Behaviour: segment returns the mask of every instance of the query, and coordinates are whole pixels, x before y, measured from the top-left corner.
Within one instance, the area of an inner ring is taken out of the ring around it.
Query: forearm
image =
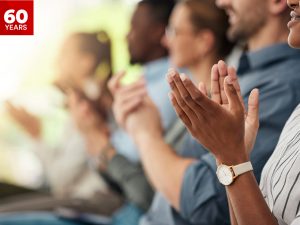
[[[229,209],[230,215],[230,224],[233,225],[238,225],[237,220],[236,222],[236,218],[232,207],[231,201],[229,197],[229,195],[227,191],[226,189],[226,191],[228,202]]]
[[[272,214],[265,201],[262,195],[253,173],[252,172],[248,172],[238,177],[234,183],[226,188],[231,205],[238,225],[253,225],[254,221],[258,221],[262,224],[267,225],[278,225],[277,221]]]
[[[158,136],[153,136],[147,133],[144,135],[139,135],[134,138],[137,145],[140,151],[140,154],[143,164],[145,170],[148,175],[151,182],[157,191],[161,192],[169,201],[175,208],[179,210],[181,188],[185,171],[189,165],[195,161],[192,159],[186,159],[179,156],[172,150],[170,146],[165,143],[162,137]]]

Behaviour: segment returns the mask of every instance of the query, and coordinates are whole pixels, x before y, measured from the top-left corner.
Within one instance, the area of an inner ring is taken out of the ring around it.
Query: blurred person
[[[36,143],[35,152],[41,160],[45,171],[47,183],[49,184],[50,191],[55,198],[64,199],[72,198],[89,199],[93,198],[96,192],[108,192],[106,184],[95,171],[90,168],[88,161],[89,158],[86,152],[86,144],[79,127],[76,127],[75,121],[71,119],[66,123],[64,133],[60,143],[57,148],[52,149],[45,144],[42,137],[42,127],[39,119],[22,108],[19,108],[10,103],[7,103],[7,108],[13,118],[23,127]],[[106,88],[106,82],[112,72],[110,49],[110,40],[108,36],[103,30],[97,33],[75,33],[69,36],[65,41],[61,50],[58,61],[58,68],[60,73],[55,84],[65,93],[70,89],[75,91],[90,102],[100,116],[106,119],[108,113],[111,107],[112,100]],[[63,180],[60,174],[64,174]],[[101,102],[98,102],[101,96]]]
[[[299,135],[300,131],[299,120],[299,115],[300,109],[299,104],[295,109],[283,128],[279,141],[272,155],[263,170],[259,187],[254,175],[250,159],[252,148],[255,142],[256,135],[259,125],[259,93],[257,89],[252,90],[248,103],[248,113],[245,109],[244,103],[239,97],[241,93],[234,68],[228,68],[228,74],[224,82],[214,84],[215,89],[224,88],[225,94],[222,98],[218,93],[212,102],[204,95],[187,79],[174,81],[179,84],[177,90],[174,89],[174,97],[176,94],[176,99],[183,99],[180,89],[185,88],[190,94],[197,98],[196,104],[199,108],[191,107],[191,110],[197,113],[198,120],[188,111],[174,101],[174,105],[178,114],[183,114],[182,118],[188,128],[196,139],[209,149],[216,159],[218,166],[217,174],[220,181],[225,186],[231,207],[231,220],[233,225],[240,224],[244,225],[249,224],[288,225],[286,224],[296,225],[300,224],[299,166]],[[291,18],[287,25],[290,30],[288,38],[289,45],[294,48],[300,48],[300,0],[287,0],[287,4],[291,9]],[[191,123],[196,124],[211,131],[207,136],[196,127],[191,125]],[[298,63],[299,59],[294,58],[293,63],[295,67]],[[241,174],[233,174],[239,170]],[[297,85],[299,90],[300,84],[298,81]],[[233,165],[230,169],[227,165]],[[282,81],[279,85],[283,85]],[[206,110],[202,110],[204,106]],[[201,120],[205,117],[205,121]]]
[[[122,189],[126,203],[112,218],[113,224],[124,224],[125,218],[127,224],[134,224],[139,218],[143,211],[147,209],[152,199],[153,192],[143,172],[142,167],[129,164],[125,158],[117,153],[114,149],[109,149],[110,137],[114,132],[116,128],[110,111],[111,107],[111,98],[106,87],[106,83],[108,76],[101,82],[101,95],[96,99],[92,101],[87,95],[83,85],[86,80],[83,75],[81,79],[82,83],[77,81],[77,86],[73,83],[69,84],[65,76],[62,76],[58,83],[59,87],[66,92],[67,98],[67,105],[73,122],[85,141],[87,150],[89,154],[94,160],[93,166],[97,166],[94,169],[102,175],[105,175],[105,173],[112,174],[109,181],[115,182]],[[116,205],[117,201],[113,196],[107,194],[102,196],[95,195],[94,198],[84,202],[83,201],[75,202],[75,204],[69,203],[59,202],[56,207],[58,210],[58,214],[62,217],[72,219],[73,224],[82,223],[89,223],[82,221],[82,218],[76,216],[69,218],[68,212],[72,214],[77,213],[82,214],[87,213],[96,214],[104,216],[112,216],[108,212],[112,210],[111,205]],[[49,212],[47,215],[40,213],[33,214],[28,207],[26,207],[27,215],[33,218],[31,223],[36,223],[36,220],[42,218],[45,223],[53,217],[57,218],[55,214]],[[120,171],[116,176],[113,168],[109,169],[107,163],[105,154],[109,151],[110,161],[112,161],[111,165],[116,165]],[[1,212],[16,211],[19,209],[13,206],[9,207],[0,207]],[[22,214],[14,213],[14,224]],[[35,208],[31,208],[31,210],[40,210],[39,205]],[[99,114],[100,109],[102,113]],[[71,74],[72,70],[68,73]]]
[[[191,72],[193,80],[197,83],[203,82],[208,88],[210,84],[210,73],[211,67],[215,61],[227,57],[233,48],[233,43],[228,40],[226,36],[228,25],[225,14],[213,6],[210,6],[211,3],[191,1],[183,1],[183,3],[178,5],[172,14],[168,27],[166,30],[166,35],[162,42],[169,48],[172,65],[178,68],[186,68]],[[220,24],[220,27],[215,25]]]
[[[245,101],[254,87],[259,87],[261,91],[260,127],[255,145],[251,157],[254,167],[255,176],[259,181],[262,168],[270,156],[278,140],[281,131],[286,121],[299,100],[299,78],[296,74],[295,62],[299,59],[299,52],[289,48],[286,42],[288,32],[283,25],[289,20],[289,12],[284,1],[238,1],[218,0],[218,5],[224,7],[228,13],[230,26],[228,32],[228,37],[232,40],[240,41],[246,43],[248,51],[243,54],[240,60],[238,73],[240,77],[241,86],[243,91],[242,97]],[[176,155],[161,139],[161,127],[156,109],[148,98],[144,99],[136,95],[127,105],[133,104],[134,107],[125,107],[119,104],[118,109],[123,126],[132,136],[139,147],[144,165],[149,176],[156,189],[161,191],[174,208],[165,210],[164,217],[167,224],[229,224],[229,212],[224,188],[215,176],[216,167],[215,158],[193,139],[184,148],[187,152],[191,151],[198,155],[197,159],[187,159]],[[213,74],[211,82],[223,82],[228,69],[222,60],[211,69]],[[195,105],[192,97],[183,89],[182,98],[178,99],[178,103],[182,108],[195,116],[194,109]],[[170,96],[174,103],[178,92],[177,82],[181,79],[188,79],[183,75],[179,75],[175,70],[170,70],[168,80],[175,92]],[[150,215],[144,224],[159,224],[157,214]],[[213,97],[218,96],[224,96],[224,89],[212,89],[209,94]],[[115,92],[115,98],[125,98],[125,92],[120,89]],[[203,92],[207,92],[205,81],[198,86]],[[168,205],[168,201],[156,201],[157,205]],[[197,131],[202,129],[196,123],[190,123]],[[178,115],[181,119],[185,119],[182,110]],[[203,132],[209,136],[210,131],[204,129]],[[170,181],[166,177],[173,177]],[[139,105],[136,101],[140,98]],[[163,211],[161,206],[159,212]]]
[[[167,133],[173,126],[177,119],[176,115],[167,97],[167,94],[170,89],[166,84],[163,76],[170,66],[170,61],[168,55],[168,49],[162,44],[161,40],[164,36],[166,28],[168,24],[169,18],[175,3],[174,0],[143,0],[138,2],[131,19],[130,29],[126,37],[131,64],[141,64],[143,67],[143,72],[141,77],[138,82],[141,87],[146,86],[149,95],[159,110],[163,123],[164,132]],[[135,163],[139,162],[139,155],[136,147],[131,138],[123,129],[120,129],[112,135],[112,143],[117,151]],[[145,91],[137,89],[137,93],[141,94]]]

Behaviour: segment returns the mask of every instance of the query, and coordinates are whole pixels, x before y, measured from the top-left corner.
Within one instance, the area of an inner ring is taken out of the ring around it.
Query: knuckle
[[[195,96],[194,99],[195,102],[201,102],[202,101],[202,97],[199,95],[197,96]]]
[[[192,99],[190,95],[189,94],[185,94],[183,97],[184,101],[188,102],[188,103],[192,101]]]
[[[184,100],[180,98],[179,100],[178,98],[178,102],[179,106],[184,107],[186,106],[186,104]]]
[[[178,116],[180,119],[184,119],[184,115],[185,116],[183,112],[184,111],[180,111],[176,114],[178,114]]]
[[[220,91],[218,90],[212,90],[211,93],[212,95],[216,95],[220,94]]]

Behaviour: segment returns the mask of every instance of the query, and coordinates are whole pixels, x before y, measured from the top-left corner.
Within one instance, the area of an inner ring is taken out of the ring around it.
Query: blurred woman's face
[[[288,38],[288,42],[290,46],[296,48],[300,48],[300,0],[287,0],[287,3],[292,10],[291,13],[291,19],[289,23],[288,22],[288,27],[290,30],[289,36]]]
[[[194,29],[191,23],[190,18],[189,9],[185,5],[179,4],[174,10],[171,16],[169,26],[166,31],[166,43],[169,50],[171,59],[173,64],[177,67],[188,67],[196,63],[199,59],[199,55],[197,51],[196,45],[197,39],[197,33]]]
[[[94,64],[94,60],[92,56],[88,54],[84,53],[80,51],[80,41],[78,37],[70,37],[64,43],[59,55],[58,60],[58,71],[59,75],[58,80],[68,86],[73,86],[78,89],[82,89],[84,84],[86,80],[90,78],[92,68]]]

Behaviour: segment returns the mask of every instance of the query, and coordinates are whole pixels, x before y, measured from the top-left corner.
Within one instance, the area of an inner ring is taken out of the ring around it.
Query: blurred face
[[[151,12],[151,8],[145,4],[142,4],[137,6],[137,7],[133,14],[131,21],[131,25],[129,33],[127,35],[128,51],[129,49],[130,59],[132,64],[137,63],[147,63],[147,57],[148,53],[152,50],[154,45],[157,45],[157,43],[160,43],[160,39],[156,41],[151,34],[155,28],[155,24],[152,18]]]
[[[68,85],[74,86],[77,88],[82,89],[84,82],[90,77],[92,68],[94,64],[94,60],[92,56],[86,53],[82,53],[79,48],[80,40],[76,37],[69,37],[65,42],[58,57],[58,69],[59,75],[58,79],[60,83],[64,86],[70,86]]]
[[[171,16],[170,21],[169,27],[167,29],[166,34],[167,38],[166,40],[172,62],[175,66],[180,67],[188,67],[194,64],[198,60],[199,60],[196,46],[197,40],[197,33],[194,29],[191,23],[190,18],[189,9],[184,5],[180,4],[176,6]]]
[[[292,10],[291,13],[291,19],[289,23],[288,22],[288,27],[290,30],[288,41],[289,45],[295,48],[300,48],[300,0],[287,0],[287,3]]]
[[[240,40],[247,41],[253,35],[258,32],[260,28],[264,26],[267,18],[266,10],[267,4],[267,0],[216,0],[216,4],[221,8],[225,10],[229,17],[230,27],[228,31],[228,37],[232,40],[236,41]]]

